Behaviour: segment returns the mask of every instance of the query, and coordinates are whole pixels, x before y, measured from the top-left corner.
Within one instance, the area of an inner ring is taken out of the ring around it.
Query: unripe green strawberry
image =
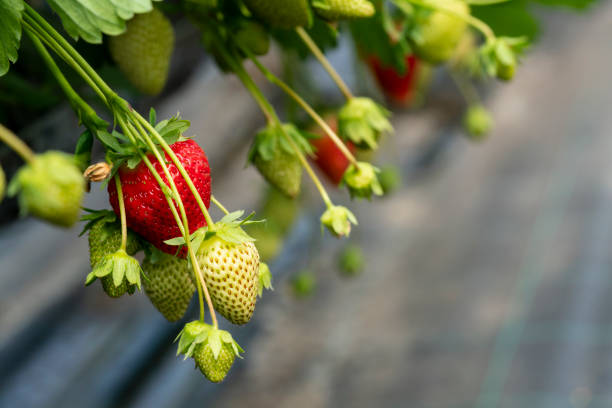
[[[363,252],[359,246],[353,245],[348,245],[342,252],[339,259],[339,265],[340,269],[344,275],[348,277],[357,275],[361,272],[364,266],[365,262]]]
[[[265,160],[259,155],[255,156],[253,160],[254,164],[267,181],[288,197],[294,198],[299,194],[301,187],[302,169],[301,164],[297,156],[279,149],[275,151],[269,160]]]
[[[23,214],[29,213],[53,224],[65,227],[70,227],[77,221],[85,188],[85,182],[72,156],[59,151],[50,151],[36,156],[33,160],[21,168],[11,182],[7,192],[10,197],[19,194],[18,201]]]
[[[330,21],[335,21],[343,19],[362,18],[372,17],[375,13],[374,5],[369,0],[318,0],[313,3],[313,7],[318,15],[323,18]]]
[[[166,82],[174,45],[174,32],[170,21],[158,9],[153,9],[151,12],[137,15],[128,22],[126,31],[118,36],[110,37],[109,46],[111,55],[121,70],[135,87],[140,91],[146,94],[155,95],[161,92]]]
[[[247,323],[250,319],[254,311],[257,296],[259,265],[259,254],[253,242],[245,242],[237,244],[222,239],[217,235],[203,242],[197,253],[198,260],[215,309],[230,322],[240,325]]]
[[[194,321],[185,325],[185,326],[177,338],[179,342],[177,354],[183,354],[187,357],[192,357],[196,365],[209,380],[216,383],[220,382],[225,378],[231,367],[236,357],[240,357],[239,353],[244,351],[234,340],[229,332],[219,329],[199,321]]]
[[[477,141],[483,140],[490,131],[493,125],[493,119],[487,109],[480,105],[475,105],[469,107],[464,117],[464,126],[471,139]]]
[[[235,359],[235,355],[230,344],[224,343],[222,346],[216,359],[215,358],[210,343],[196,345],[193,356],[197,366],[207,379],[214,383],[218,383],[222,381],[229,371]]]
[[[426,61],[433,64],[439,64],[447,60],[452,56],[464,33],[467,27],[467,23],[462,19],[445,12],[439,11],[431,11],[418,26],[419,30],[415,31],[415,35],[412,36],[413,48],[416,55]],[[462,0],[428,0],[434,6],[438,6],[457,14],[467,16],[471,13],[468,4]]]
[[[3,199],[5,194],[6,185],[6,181],[5,174],[1,166],[0,167],[0,203]]]
[[[293,124],[284,124],[280,125],[269,125],[258,132],[253,146],[249,154],[249,159],[269,183],[290,198],[294,198],[300,193],[302,171],[300,159],[295,149],[300,149],[301,153],[312,154],[312,148],[303,134]]]
[[[196,289],[191,277],[192,273],[187,260],[163,253],[160,250],[159,257],[154,263],[150,258],[145,259],[142,265],[143,270],[147,279],[144,280],[144,286],[145,292],[151,302],[162,315],[169,321],[173,322],[182,318],[187,310],[190,302]]]
[[[312,15],[308,0],[245,0],[245,3],[251,12],[260,19],[271,26],[287,29],[294,28],[300,26],[309,27],[312,23]]]
[[[90,265],[92,269],[106,256],[116,252],[121,247],[121,228],[114,213],[110,211],[100,211],[84,217],[84,219],[92,221],[85,228],[84,232],[89,230],[88,239],[90,255]],[[135,288],[127,283],[124,279],[118,287],[113,282],[112,276],[108,275],[100,278],[104,290],[109,296],[115,298],[120,297],[131,290],[131,294]],[[128,230],[128,237],[126,247],[126,251],[128,255],[133,255],[141,249],[140,243],[134,233]]]
[[[299,298],[304,298],[310,296],[314,291],[316,287],[316,277],[309,270],[304,270],[297,274],[292,280],[292,289],[295,296]]]

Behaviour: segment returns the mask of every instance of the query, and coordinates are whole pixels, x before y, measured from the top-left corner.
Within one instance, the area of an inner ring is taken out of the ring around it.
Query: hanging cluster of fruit
[[[90,182],[106,182],[111,210],[86,210],[84,232],[88,231],[91,271],[84,280],[87,286],[98,280],[108,296],[119,297],[143,289],[155,307],[170,321],[182,319],[193,296],[197,293],[201,318],[185,325],[178,337],[178,352],[194,359],[197,366],[210,381],[221,381],[242,351],[229,332],[219,329],[216,312],[235,324],[246,324],[252,317],[258,295],[271,286],[271,273],[261,258],[269,259],[276,249],[259,251],[244,227],[256,234],[272,230],[285,233],[288,224],[280,221],[266,229],[251,215],[243,218],[243,211],[230,212],[212,195],[211,172],[204,150],[194,141],[183,136],[190,123],[177,116],[159,121],[153,108],[145,119],[111,88],[64,36],[23,0],[0,0],[0,76],[17,60],[22,34],[26,35],[58,83],[84,127],[73,156],[55,150],[36,155],[8,129],[0,125],[0,139],[22,157],[26,164],[7,185],[8,196],[17,196],[22,212],[68,228],[78,220],[83,197]],[[255,135],[248,159],[274,188],[263,214],[280,214],[274,203],[295,198],[299,194],[304,169],[318,190],[326,207],[320,218],[321,226],[337,237],[348,236],[357,219],[348,208],[333,203],[310,164],[315,163],[334,185],[345,187],[353,198],[370,198],[383,193],[379,170],[369,162],[357,160],[361,153],[376,150],[383,136],[391,133],[390,112],[368,97],[355,96],[324,56],[325,47],[334,43],[341,27],[353,37],[359,55],[367,63],[391,102],[408,103],[417,93],[432,65],[446,64],[455,74],[470,104],[464,121],[470,133],[481,138],[488,131],[492,122],[466,78],[487,76],[507,80],[512,79],[527,38],[498,36],[486,23],[472,15],[468,2],[459,0],[185,0],[173,3],[201,30],[203,46],[222,70],[237,76],[263,113],[268,124]],[[57,13],[69,37],[99,44],[107,34],[110,54],[133,86],[145,94],[157,94],[165,87],[174,43],[173,26],[165,15],[148,0],[113,1],[49,0],[48,5]],[[329,74],[346,100],[336,113],[322,117],[292,86],[268,70],[258,58],[269,51],[271,39],[276,39],[284,51],[314,56]],[[284,123],[243,66],[250,62],[300,107],[315,122],[308,133],[289,121]],[[71,84],[55,60],[61,60],[87,84],[112,116],[112,125],[100,117]],[[96,140],[106,151],[104,162],[91,164],[91,149]],[[355,273],[360,266],[353,249],[345,254],[346,273]],[[211,202],[226,214],[215,222],[209,213]],[[5,176],[0,167],[0,201],[5,191]],[[141,250],[146,254],[142,264],[133,256]],[[477,1],[480,6],[504,0]],[[209,312],[211,324],[205,323],[205,308]]]

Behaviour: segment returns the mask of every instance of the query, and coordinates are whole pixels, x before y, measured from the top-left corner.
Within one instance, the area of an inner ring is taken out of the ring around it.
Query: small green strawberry
[[[253,21],[242,21],[239,26],[234,36],[235,41],[241,48],[245,48],[254,55],[261,56],[268,53],[270,46],[270,40],[267,30],[260,24]]]
[[[193,281],[191,269],[187,260],[152,249],[152,251],[156,251],[156,256],[148,256],[142,264],[142,268],[146,278],[143,285],[147,296],[156,309],[170,322],[178,321],[183,317],[195,292],[196,288]]]
[[[232,337],[230,333],[199,321],[194,321],[185,325],[183,329],[177,338],[179,342],[177,354],[184,354],[186,358],[191,357],[194,359],[196,366],[211,382],[218,383],[224,379],[231,368],[236,357],[240,358],[240,352],[245,352]]]
[[[339,134],[344,140],[352,142],[358,147],[365,150],[378,148],[378,140],[384,135],[393,131],[393,127],[389,121],[390,112],[369,98],[363,97],[353,97],[338,111],[338,130]]]
[[[371,2],[367,0],[314,0],[312,3],[313,8],[318,15],[324,19],[330,21],[335,21],[344,19],[365,18],[373,16],[376,10]]]
[[[294,276],[291,282],[292,286],[292,290],[295,296],[299,298],[304,298],[310,296],[314,291],[316,287],[316,277],[309,271],[305,270],[300,272]]]
[[[300,193],[302,170],[301,163],[297,153],[286,138],[290,138],[301,151],[310,154],[312,150],[303,133],[291,124],[285,124],[281,126],[270,125],[258,132],[253,146],[249,154],[249,159],[269,183],[290,198],[294,198]]]
[[[463,36],[467,28],[466,21],[449,13],[437,10],[433,11],[425,10],[423,20],[417,20],[417,29],[413,31],[411,38],[413,49],[416,55],[427,62],[434,64],[439,64],[451,58]],[[470,9],[468,4],[462,0],[428,0],[431,5],[441,7],[449,11],[466,17],[470,15]]]
[[[322,227],[326,227],[336,238],[347,237],[350,235],[351,228],[351,224],[358,225],[357,219],[349,209],[343,206],[333,205],[328,208],[323,214],[320,219]]]
[[[272,281],[272,275],[270,270],[267,264],[260,262],[259,268],[258,281],[258,296],[261,297],[264,289],[273,290]]]
[[[1,203],[3,199],[5,194],[6,185],[6,181],[5,174],[1,166],[0,167],[0,201]]]
[[[98,266],[105,257],[113,254],[121,248],[121,226],[117,219],[114,212],[105,210],[99,211],[93,211],[89,210],[89,214],[85,215],[82,220],[89,221],[85,227],[81,235],[89,230],[88,238],[90,254],[90,265],[93,271]],[[120,297],[126,293],[133,294],[136,286],[129,284],[127,280],[123,280],[117,285],[114,283],[112,274],[107,274],[99,278],[105,292],[111,297],[116,298]],[[126,245],[126,253],[131,256],[138,252],[141,248],[140,242],[134,233],[128,230],[128,237]],[[92,275],[87,277],[92,280],[89,284],[95,279]]]
[[[493,120],[488,110],[481,105],[473,105],[468,108],[464,117],[464,126],[471,140],[482,141],[490,131],[493,125]]]
[[[135,87],[140,91],[146,94],[155,95],[161,92],[166,82],[174,45],[174,31],[170,22],[161,11],[154,9],[150,12],[137,15],[128,22],[126,31],[122,34],[109,39],[109,47],[111,55],[121,70]]]
[[[378,169],[367,162],[358,162],[355,164],[350,164],[345,173],[342,182],[348,186],[351,197],[366,198],[370,199],[372,195],[382,195],[383,191],[377,177]]]
[[[365,262],[364,259],[363,252],[359,246],[353,245],[347,245],[344,249],[340,255],[339,262],[339,267],[342,272],[345,276],[354,276],[358,274],[362,271]]]
[[[312,14],[308,0],[245,0],[245,4],[253,14],[264,22],[274,27],[287,29],[294,28],[299,26],[308,27],[312,26]]]
[[[29,163],[22,167],[11,181],[7,191],[9,196],[14,196],[18,194],[18,200],[22,214],[30,214],[56,225],[66,227],[72,226],[78,219],[81,204],[85,189],[85,182],[71,155],[55,151],[50,151],[38,155]]]
[[[215,224],[214,232],[208,231],[208,227],[202,227],[191,235],[190,240],[193,247],[197,249],[196,256],[214,307],[219,313],[232,323],[240,325],[247,323],[252,316],[257,298],[257,293],[259,269],[259,255],[252,238],[243,231],[241,226],[250,223],[249,218],[240,221],[243,211],[237,211],[227,215]],[[179,237],[165,242],[169,245],[184,245],[184,239]]]

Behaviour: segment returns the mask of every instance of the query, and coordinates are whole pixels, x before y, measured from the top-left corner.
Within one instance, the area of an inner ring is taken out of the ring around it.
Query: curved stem
[[[447,8],[438,4],[432,4],[424,0],[406,0],[415,5],[432,10],[441,12],[463,20],[481,32],[485,37],[487,42],[491,43],[496,40],[496,36],[492,29],[486,23],[470,14],[463,14]]]
[[[24,14],[24,18],[22,22],[24,28],[40,39],[56,53],[73,69],[81,76],[106,105],[108,103],[107,99],[96,83],[95,83],[85,71],[66,51],[61,45],[57,43],[51,35],[40,27],[36,22],[29,19],[27,15]]]
[[[327,72],[343,94],[347,100],[354,98],[349,88],[338,73],[329,62],[323,53],[305,30],[301,27],[297,27],[295,30],[305,44]]]
[[[125,251],[127,246],[127,232],[126,215],[124,199],[119,173],[117,173],[115,177],[116,188],[117,190],[118,201],[120,212],[121,226],[121,230],[122,236],[120,249]]]
[[[301,150],[295,143],[291,137],[287,134],[278,117],[272,105],[268,102],[252,79],[244,69],[240,63],[234,62],[236,74],[250,92],[255,100],[259,101],[260,108],[264,111],[268,111],[268,116],[272,118],[274,124],[278,125],[281,130],[284,137],[289,143],[309,176],[315,185],[321,196],[324,202],[328,208],[333,205],[331,199],[310,165],[303,155]]]
[[[287,84],[271,72],[262,64],[247,50],[245,50],[249,55],[249,57],[258,68],[270,81],[278,86],[307,112],[307,113],[324,131],[332,140],[344,155],[352,164],[356,164],[357,160],[347,147],[338,136],[318,113],[298,94]]]
[[[464,99],[465,99],[468,105],[472,105],[481,104],[480,98],[476,89],[473,84],[464,77],[456,72],[451,68],[449,68],[450,75]]]
[[[29,30],[26,31],[37,50],[50,71],[66,95],[73,108],[77,113],[80,120],[88,127],[97,124],[101,126],[105,123],[87,103],[75,91],[65,77],[49,53],[36,35]]]
[[[33,151],[18,137],[11,131],[7,128],[0,124],[0,141],[4,142],[7,146],[16,152],[26,163],[31,164],[35,159],[35,155]]]
[[[214,195],[211,195],[211,202],[212,202],[223,212],[227,215],[229,212],[215,197]]]

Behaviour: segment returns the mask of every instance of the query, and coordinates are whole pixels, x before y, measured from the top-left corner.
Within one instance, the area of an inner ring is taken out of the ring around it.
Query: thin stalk
[[[121,232],[122,236],[120,249],[125,251],[127,247],[127,232],[126,213],[123,193],[119,173],[117,173],[115,177],[116,188],[117,190],[118,201],[120,212],[121,228]]]
[[[40,27],[50,35],[76,62],[99,87],[102,92],[107,96],[116,96],[116,94],[102,79],[97,73],[63,36],[62,36],[43,18],[32,8],[26,3],[25,8],[24,18],[30,18],[38,23]]]
[[[227,215],[229,212],[215,197],[214,195],[211,195],[211,201],[223,212]]]
[[[301,27],[297,27],[295,30],[305,44],[327,72],[343,94],[347,100],[354,98],[349,88],[338,73],[329,62],[323,53],[305,30]]]
[[[41,40],[57,54],[73,69],[81,76],[100,98],[105,104],[108,104],[107,98],[96,83],[92,80],[85,70],[72,58],[60,44],[59,45],[50,34],[42,29],[36,22],[31,20],[24,13],[24,18],[22,22],[23,27]]]
[[[174,200],[179,208],[181,214],[183,229],[183,236],[185,240],[194,271],[200,282],[201,289],[204,293],[205,298],[211,313],[211,318],[215,327],[218,327],[216,315],[207,287],[205,284],[202,273],[190,240],[190,235],[187,216],[181,199],[173,179],[166,164],[157,148],[153,143],[149,136],[139,124],[135,122],[135,125],[138,130],[137,132],[131,124],[127,124],[119,115],[118,119],[124,131],[140,133],[141,138],[149,147],[162,167],[170,185],[170,187],[175,198]],[[170,207],[173,208],[175,204],[166,196]],[[165,184],[159,176],[160,187]],[[201,314],[201,321],[204,319],[203,314]],[[153,168],[152,172],[157,173]],[[201,313],[203,309],[201,305]]]
[[[99,118],[94,110],[77,94],[65,77],[41,41],[31,31],[26,30],[32,42],[50,71],[66,95],[74,110],[77,111],[79,118],[83,123],[88,124],[103,123],[102,119]]]
[[[250,53],[249,57],[253,62],[269,81],[275,84],[280,88],[306,111],[309,116],[316,122],[333,141],[343,154],[352,164],[356,164],[357,160],[347,147],[338,136],[318,113],[298,94],[287,84],[270,71]]]
[[[460,75],[451,68],[449,71],[450,75],[453,80],[459,91],[466,101],[468,105],[477,105],[481,104],[481,101],[477,91],[473,84],[464,77],[465,76]]]
[[[4,142],[8,146],[18,154],[25,162],[29,164],[33,163],[35,159],[35,155],[33,151],[18,137],[11,131],[7,128],[0,124],[0,141]]]
[[[287,134],[280,121],[272,105],[267,100],[249,75],[239,63],[234,63],[236,67],[235,72],[239,78],[252,95],[255,100],[259,101],[260,107],[264,112],[268,111],[268,116],[272,119],[274,124],[278,125],[281,130],[284,137],[289,143],[309,176],[315,185],[327,207],[334,206],[328,194],[322,184],[305,158],[301,150]]]

